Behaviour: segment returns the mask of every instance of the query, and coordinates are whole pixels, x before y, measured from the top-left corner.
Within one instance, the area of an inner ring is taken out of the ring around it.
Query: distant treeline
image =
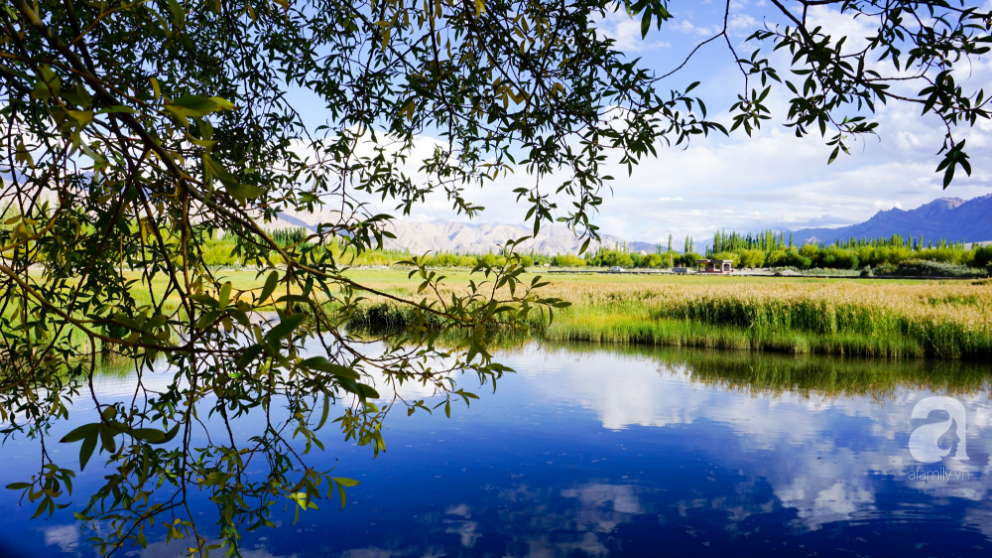
[[[800,247],[795,244],[791,235],[787,240],[784,234],[767,231],[756,235],[720,232],[716,233],[712,246],[706,253],[710,258],[733,260],[736,267],[753,268],[790,266],[800,269],[818,268],[852,270],[873,268],[884,273],[900,269],[927,268],[938,270],[939,266],[948,266],[986,270],[992,260],[992,247],[979,247],[967,248],[964,242],[896,235],[886,238],[869,239],[865,238],[838,241],[828,245],[821,243],[807,243]]]
[[[827,244],[811,242],[798,246],[792,236],[782,232],[766,231],[755,234],[727,233],[722,231],[715,234],[712,245],[701,254],[695,252],[693,238],[686,238],[684,254],[672,250],[670,236],[667,247],[658,245],[655,253],[646,254],[630,251],[624,244],[612,249],[602,249],[586,257],[587,265],[609,267],[658,268],[695,265],[696,261],[703,258],[731,260],[735,268],[773,268],[863,270],[868,274],[943,275],[966,275],[986,273],[992,260],[992,246],[966,248],[966,243],[940,239],[895,235],[889,238],[867,239],[851,239]]]
[[[773,268],[863,270],[868,274],[956,275],[986,272],[992,260],[992,246],[966,248],[964,242],[899,235],[876,239],[852,239],[829,244],[809,243],[799,246],[791,236],[781,232],[767,231],[754,234],[727,233],[722,231],[715,235],[711,246],[702,254],[695,252],[693,238],[685,238],[685,252],[674,251],[671,236],[665,246],[659,245],[654,252],[633,251],[624,243],[611,248],[602,247],[581,257],[573,254],[546,255],[533,253],[521,255],[524,266],[654,268],[690,267],[703,258],[732,260],[735,268]],[[329,250],[335,258],[354,266],[392,265],[415,256],[407,250],[373,250],[357,254],[344,239],[334,239],[320,246],[306,243],[308,233],[304,228],[270,230],[268,234],[280,247],[293,246],[299,250],[312,250],[317,257]],[[495,254],[464,254],[438,252],[418,256],[430,267],[471,267],[481,263],[492,265],[502,263],[503,258]],[[210,265],[235,265],[239,264],[233,240],[226,240],[223,234],[211,234],[204,242],[205,262]],[[276,264],[281,258],[273,251],[269,256]]]

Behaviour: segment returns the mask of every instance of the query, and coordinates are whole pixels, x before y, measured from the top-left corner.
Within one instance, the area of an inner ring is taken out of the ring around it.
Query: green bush
[[[921,260],[910,260],[896,266],[890,265],[881,266],[876,271],[877,275],[917,277],[977,277],[986,276],[987,272],[983,272],[963,265]]]
[[[577,256],[570,254],[560,254],[551,258],[551,265],[559,267],[582,267],[586,266],[586,260]]]
[[[860,259],[856,251],[843,249],[833,246],[824,251],[820,251],[820,258],[819,265],[822,267],[837,269],[859,269]]]
[[[783,249],[772,251],[768,256],[766,260],[766,266],[771,267],[795,267],[801,269],[807,269],[813,266],[811,258],[801,255],[798,249],[794,248]]]
[[[203,258],[203,262],[207,265],[213,266],[230,265],[237,263],[236,259],[231,253],[235,246],[234,242],[219,242],[217,243],[209,244],[204,251]]]
[[[694,252],[690,252],[676,258],[676,264],[687,267],[692,267],[696,265],[697,260],[703,259],[703,256]]]
[[[634,260],[631,254],[623,250],[601,248],[593,255],[588,257],[587,265],[602,267],[611,267],[618,266],[626,268],[631,268],[635,266]]]
[[[974,252],[974,256],[972,262],[972,267],[987,268],[992,262],[992,245],[978,247]]]
[[[739,266],[742,268],[760,268],[764,266],[766,261],[766,253],[762,250],[752,249],[750,250],[743,250],[740,254],[740,262]]]
[[[649,268],[658,268],[662,267],[663,263],[661,254],[653,253],[647,255],[642,258],[640,267]]]

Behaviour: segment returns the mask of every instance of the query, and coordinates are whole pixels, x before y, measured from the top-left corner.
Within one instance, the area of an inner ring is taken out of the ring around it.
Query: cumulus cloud
[[[79,545],[80,535],[80,529],[77,525],[70,524],[66,525],[58,525],[49,527],[44,529],[44,541],[46,545],[53,545],[58,546],[62,553],[73,553]]]
[[[782,125],[789,106],[787,89],[779,86],[767,100],[775,118],[749,138],[738,130],[730,137],[696,138],[687,149],[659,147],[658,159],[646,159],[629,174],[614,156],[602,171],[616,177],[595,220],[603,232],[631,240],[667,243],[669,233],[679,240],[690,234],[699,242],[719,230],[797,229],[813,226],[837,226],[864,221],[881,209],[913,208],[943,196],[971,198],[992,192],[992,168],[977,154],[992,145],[992,121],[956,132],[971,147],[974,173],[970,178],[959,173],[949,191],[942,190],[941,176],[935,172],[945,131],[939,119],[932,116],[921,117],[918,106],[901,104],[878,105],[879,135],[854,144],[852,154],[826,165],[831,148],[817,134],[800,139]],[[673,69],[701,38],[717,33],[723,24],[723,3],[680,6],[674,20],[641,40],[639,23],[623,13],[611,13],[599,23],[599,31],[617,40],[618,47],[639,56],[644,64],[661,72]],[[730,126],[730,115],[725,112],[744,88],[744,78],[722,40],[702,49],[683,72],[672,78],[673,85],[701,79],[699,94],[707,100],[711,118]],[[487,208],[475,222],[522,224],[527,210],[508,194],[518,187],[534,187],[534,179],[521,170],[480,188],[469,187],[465,193],[474,202]],[[872,22],[865,18],[856,20],[824,5],[810,8],[809,18],[833,36],[848,35],[847,49],[862,47]],[[755,44],[741,44],[739,39],[774,18],[775,10],[762,9],[764,2],[734,0],[728,25],[741,55],[749,55]],[[414,208],[413,220],[468,220],[454,213],[444,193],[436,193]],[[992,59],[981,58],[959,66],[957,78],[972,87],[992,88]],[[417,139],[406,170],[419,179],[419,159],[430,154],[440,141],[426,133]],[[772,56],[787,76],[788,54],[780,52]],[[565,175],[546,177],[544,190],[556,188]],[[369,197],[376,210],[390,211],[395,208]],[[571,199],[557,196],[560,208],[571,208]]]

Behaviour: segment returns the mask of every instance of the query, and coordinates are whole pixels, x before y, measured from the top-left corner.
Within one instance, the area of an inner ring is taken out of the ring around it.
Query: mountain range
[[[408,249],[411,253],[420,254],[428,252],[485,253],[496,250],[508,240],[530,236],[534,233],[531,227],[518,225],[494,224],[473,224],[440,221],[426,222],[393,220],[387,228],[396,235],[397,239],[386,239],[386,249]],[[521,253],[533,252],[550,255],[561,254],[577,254],[584,241],[563,225],[544,225],[536,237],[528,240],[518,246],[517,251]],[[612,247],[624,242],[620,238],[603,234],[599,242],[590,242],[590,249],[594,250],[600,246]]]
[[[440,252],[470,254],[495,252],[509,240],[533,235],[532,227],[520,225],[451,222],[447,221],[417,221],[395,219],[386,228],[395,235],[395,239],[384,238],[385,249],[407,250],[412,254],[436,253]],[[538,235],[518,245],[517,251],[521,253],[534,252],[547,255],[568,254],[577,254],[584,240],[576,237],[565,225],[544,225]],[[294,213],[285,212],[266,226],[271,229],[278,228],[301,227],[313,231],[318,222],[335,222],[339,216],[333,212],[321,214]],[[613,247],[623,243],[623,239],[602,233],[600,242],[591,242],[589,249],[595,251],[599,246]]]
[[[852,238],[884,238],[897,234],[930,240],[978,242],[992,241],[992,194],[965,201],[959,198],[941,198],[911,210],[894,209],[880,211],[863,223],[835,228],[809,228],[792,231],[798,242],[821,242],[827,244]],[[459,222],[393,220],[388,228],[397,238],[384,240],[386,249],[407,249],[413,254],[423,254],[427,252],[484,253],[495,251],[508,240],[532,235],[530,227],[522,225],[463,223]],[[538,236],[521,244],[518,250],[524,253],[531,251],[548,255],[577,253],[583,241],[561,224],[543,227]],[[313,230],[316,222],[337,220],[338,215],[332,212],[328,214],[283,213],[270,227],[302,227]],[[604,234],[601,241],[590,245],[592,251],[601,246],[612,247],[626,243],[622,238]],[[657,245],[649,242],[631,242],[626,245],[633,251],[655,252]]]
[[[911,210],[894,209],[880,211],[864,223],[835,228],[810,228],[793,231],[795,238],[804,242],[820,242],[828,244],[853,238],[881,238],[899,234],[905,237],[910,234],[915,238],[923,237],[925,241],[942,239],[952,241],[980,242],[992,240],[992,194],[965,201],[959,198],[941,198]]]

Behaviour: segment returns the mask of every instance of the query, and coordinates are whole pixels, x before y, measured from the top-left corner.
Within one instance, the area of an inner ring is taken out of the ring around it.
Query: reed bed
[[[612,285],[557,285],[555,294],[573,302],[573,307],[563,313],[559,322],[550,326],[544,333],[550,339],[621,343],[640,343],[781,351],[797,353],[830,353],[888,357],[930,357],[987,360],[992,356],[992,289],[987,284],[953,283],[895,284],[872,282],[777,282],[744,284],[726,280],[702,284]]]
[[[535,320],[532,325],[541,337],[553,341],[581,341],[605,344],[638,344],[784,352],[799,354],[833,354],[891,358],[932,358],[992,361],[992,285],[987,281],[965,282],[929,282],[835,281],[800,279],[748,281],[728,277],[696,278],[650,278],[617,281],[612,278],[585,278],[556,278],[543,294],[571,301],[572,307],[556,312],[552,325]],[[394,293],[413,292],[414,286],[391,281],[380,284]]]

